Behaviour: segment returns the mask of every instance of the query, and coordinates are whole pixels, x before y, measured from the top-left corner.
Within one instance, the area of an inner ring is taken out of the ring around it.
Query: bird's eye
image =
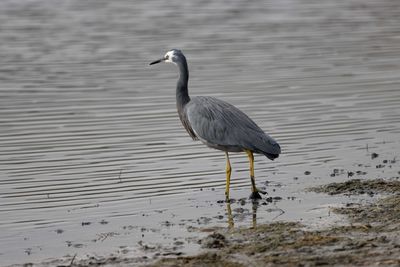
[[[169,59],[169,55],[166,55],[165,58],[167,61]]]

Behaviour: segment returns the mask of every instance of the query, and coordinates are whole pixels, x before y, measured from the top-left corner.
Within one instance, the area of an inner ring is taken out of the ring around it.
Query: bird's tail
[[[273,160],[279,157],[279,154],[275,154],[267,153],[263,152],[263,153],[268,159]]]
[[[262,152],[268,159],[273,160],[279,157],[279,155],[281,152],[281,148],[279,144],[273,139],[269,137],[266,143],[267,144],[268,144],[267,149],[264,149]]]
[[[279,155],[281,152],[281,148],[278,142],[277,142],[271,137],[262,132],[261,134],[261,138],[255,138],[253,139],[253,143],[251,144],[254,148],[253,151],[257,153],[264,154],[268,159],[273,160],[279,157]]]

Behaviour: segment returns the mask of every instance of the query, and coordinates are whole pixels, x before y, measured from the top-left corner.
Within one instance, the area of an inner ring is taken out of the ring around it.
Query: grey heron
[[[250,175],[252,192],[250,196],[251,199],[262,199],[255,184],[254,167],[254,157],[253,153],[262,154],[272,160],[278,157],[281,152],[280,146],[273,138],[268,135],[252,120],[244,113],[234,106],[224,101],[208,96],[203,96],[189,97],[188,90],[189,71],[186,59],[183,53],[177,49],[172,49],[165,54],[163,58],[157,60],[150,63],[150,65],[156,64],[162,62],[173,63],[179,67],[179,76],[176,89],[176,104],[179,117],[184,127],[193,140],[199,140],[207,146],[216,149],[224,151],[226,156],[226,188],[225,193],[226,199],[229,203],[229,191],[231,172],[231,166],[228,152],[246,152],[250,163]]]

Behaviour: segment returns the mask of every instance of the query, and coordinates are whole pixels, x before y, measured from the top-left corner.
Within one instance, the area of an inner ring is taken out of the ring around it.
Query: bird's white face
[[[164,56],[163,58],[156,60],[150,63],[150,65],[156,64],[162,62],[172,63],[176,64],[181,60],[182,56],[184,60],[184,57],[180,50],[173,49],[173,50],[168,51]]]
[[[174,50],[170,50],[172,51],[168,51],[165,55],[164,58],[164,62],[168,63],[172,63],[176,64],[173,59],[174,59],[175,55],[175,54]]]

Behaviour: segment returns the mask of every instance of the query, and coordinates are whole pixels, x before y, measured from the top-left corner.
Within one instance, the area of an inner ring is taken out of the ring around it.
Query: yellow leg
[[[226,189],[225,194],[226,198],[226,202],[229,202],[229,190],[230,184],[231,170],[231,166],[229,158],[228,152],[225,152],[226,156]]]
[[[252,194],[251,194],[250,198],[255,199],[261,199],[261,197],[259,193],[257,192],[259,191],[256,187],[255,183],[254,166],[254,159],[253,152],[249,150],[245,150],[248,156],[250,164],[250,174],[252,190]]]

